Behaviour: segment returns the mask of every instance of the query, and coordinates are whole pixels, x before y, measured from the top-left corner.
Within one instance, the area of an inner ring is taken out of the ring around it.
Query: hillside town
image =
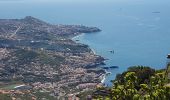
[[[71,93],[74,97],[80,92],[89,90],[101,85],[101,81],[103,78],[103,74],[106,72],[98,66],[104,64],[104,58],[95,54],[88,46],[83,44],[77,43],[71,39],[72,37],[82,33],[86,33],[99,32],[100,29],[93,27],[89,27],[78,25],[52,25],[35,18],[29,16],[22,19],[0,19],[0,82],[1,86],[0,89],[0,93],[12,98],[12,100],[16,100],[17,98],[21,99],[23,94],[31,95],[32,100],[37,100],[37,93],[42,93],[41,98],[45,98],[42,94],[48,94],[49,98],[55,98],[54,100],[58,99],[67,98]],[[5,87],[11,87],[7,89]]]

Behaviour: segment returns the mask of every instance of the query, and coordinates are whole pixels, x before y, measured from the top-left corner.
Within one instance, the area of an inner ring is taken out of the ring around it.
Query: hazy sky
[[[0,3],[66,3],[64,4],[69,3],[67,4],[77,3],[92,4],[92,3],[95,4],[93,3],[98,4],[102,4],[108,2],[106,3],[111,2],[120,2],[124,1],[122,2],[128,1],[130,0],[0,0]],[[138,1],[140,0],[135,0]]]
[[[164,1],[160,0],[0,0],[0,4],[2,5],[6,5],[12,3],[10,4],[15,3],[17,3],[34,4],[32,3],[37,4],[47,4],[45,3],[50,4],[48,3],[53,4],[63,4],[61,3],[68,4],[76,4],[81,5],[79,4],[84,5],[93,5],[98,4],[102,5],[107,4],[120,4],[129,5],[127,4],[134,5],[141,5],[143,4],[148,5],[152,5],[153,7],[153,2],[155,6],[156,4],[160,5],[161,4],[166,5],[170,3],[170,0],[162,0]]]
[[[112,2],[110,1],[115,2],[121,2],[124,1],[122,2],[133,1],[145,1],[143,0],[0,0],[0,2]]]
[[[99,3],[102,2],[125,2],[123,3],[132,1],[135,2],[143,2],[154,1],[155,2],[160,1],[165,2],[170,0],[162,0],[164,1],[160,0],[0,0],[0,4],[2,2],[40,2],[38,3],[43,2],[70,2],[68,3],[73,2],[88,2],[86,3],[90,2],[88,3],[93,2]]]
[[[5,2],[84,2],[87,1],[85,2],[96,1],[100,2],[103,1],[117,1],[115,0],[0,0],[0,1]]]

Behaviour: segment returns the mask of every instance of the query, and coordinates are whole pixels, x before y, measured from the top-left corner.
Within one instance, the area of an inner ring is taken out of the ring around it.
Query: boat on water
[[[119,66],[111,66],[108,68],[119,68]]]
[[[119,66],[112,66],[108,67],[104,67],[102,68],[107,70],[108,69],[119,68]]]
[[[109,69],[109,67],[103,67],[103,69]]]
[[[107,75],[111,74],[111,72],[106,72],[106,76]]]
[[[109,50],[110,53],[114,53],[114,50]]]

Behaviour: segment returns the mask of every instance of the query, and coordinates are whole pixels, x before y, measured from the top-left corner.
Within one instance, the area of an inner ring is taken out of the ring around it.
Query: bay
[[[63,0],[65,1],[57,0],[6,0],[8,1],[2,0],[0,3],[0,19],[13,18],[23,18],[29,15],[46,21],[50,23],[57,24],[81,24],[89,26],[94,26],[98,27],[103,31],[98,33],[84,34],[80,35],[77,39],[79,39],[81,43],[88,44],[97,54],[109,59],[106,62],[107,66],[118,66],[120,67],[117,69],[108,70],[113,73],[107,77],[105,83],[110,86],[111,85],[110,80],[113,80],[117,74],[127,70],[127,68],[131,66],[138,65],[151,66],[152,68],[159,69],[165,68],[166,64],[166,56],[170,51],[170,27],[170,1],[168,0],[106,0],[101,1],[93,0],[88,1],[86,0]],[[110,50],[114,50],[114,54],[109,52]]]

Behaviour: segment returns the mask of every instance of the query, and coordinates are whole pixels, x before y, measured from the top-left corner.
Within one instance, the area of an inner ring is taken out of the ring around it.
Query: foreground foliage
[[[146,82],[140,83],[142,82],[140,81],[145,79],[141,79],[140,76],[137,75],[140,73],[134,72],[136,71],[130,72],[128,71],[125,75],[123,79],[123,81],[118,80],[114,81],[113,86],[113,87],[108,89],[104,88],[99,88],[98,91],[103,91],[102,93],[96,94],[93,96],[98,100],[134,100],[169,100],[170,96],[170,88],[167,84],[167,82],[166,71],[156,71],[153,76],[148,77],[148,82]],[[141,69],[141,67],[136,67],[133,69]],[[147,76],[147,74],[151,75],[150,74],[152,73],[144,73],[146,77]],[[147,67],[146,69],[148,69]],[[104,93],[105,91],[105,95]]]

